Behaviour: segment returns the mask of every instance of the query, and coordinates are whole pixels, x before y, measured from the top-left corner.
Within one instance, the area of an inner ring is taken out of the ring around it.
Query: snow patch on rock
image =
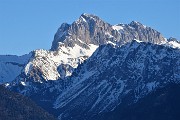
[[[119,25],[115,25],[111,27],[113,28],[113,29],[118,31],[123,30],[123,27]]]
[[[59,47],[58,51],[50,51],[41,49],[39,50],[35,50],[34,52],[35,54],[34,59],[33,59],[26,65],[25,70],[25,74],[28,75],[32,69],[33,68],[40,69],[42,73],[42,77],[46,80],[56,80],[60,78],[62,76],[69,76],[73,73],[69,71],[68,70],[66,75],[62,75],[58,73],[57,69],[61,64],[68,65],[69,65],[74,68],[77,68],[78,64],[82,63],[84,60],[91,56],[98,46],[93,44],[90,44],[88,45],[89,49],[87,49],[83,48],[78,45],[74,44],[76,45],[73,47],[67,47],[61,43],[61,47]]]

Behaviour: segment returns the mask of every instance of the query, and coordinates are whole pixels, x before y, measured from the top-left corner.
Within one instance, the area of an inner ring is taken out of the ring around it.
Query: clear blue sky
[[[172,36],[178,38],[180,41],[180,0],[0,0],[0,54],[11,54],[22,55],[31,51],[35,49],[50,49],[53,38],[56,31],[60,25],[64,22],[71,23],[77,19],[83,13],[89,13],[97,15],[104,20],[112,24],[124,23],[128,23],[134,20],[138,21],[159,31],[167,38]]]

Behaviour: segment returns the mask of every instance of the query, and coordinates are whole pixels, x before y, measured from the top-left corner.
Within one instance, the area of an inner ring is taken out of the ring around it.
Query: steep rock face
[[[13,81],[17,76],[21,74],[21,72],[29,60],[31,56],[31,53],[26,55],[21,56],[9,55],[0,55],[0,84],[3,84],[4,83]]]
[[[93,44],[97,45],[101,44],[105,44],[105,40],[109,38],[105,35],[105,32],[110,33],[113,31],[111,25],[103,21],[98,17],[93,15],[87,14],[82,14],[78,20],[74,22],[70,25],[66,24],[62,24],[61,26],[55,35],[52,45],[51,49],[53,50],[57,50],[59,46],[59,43],[62,42],[71,47],[77,44],[88,49],[87,44]],[[83,42],[79,42],[80,39]]]
[[[165,42],[165,40],[161,34],[157,31],[149,27],[145,26],[138,22],[133,21],[129,24],[121,24],[115,25],[113,26],[105,22],[98,17],[94,15],[88,14],[82,14],[78,20],[74,22],[70,25],[65,23],[61,25],[61,26],[55,35],[52,45],[51,49],[53,50],[57,50],[59,46],[59,43],[64,42],[68,46],[74,46],[74,44],[78,44],[86,48],[86,44],[91,44],[100,45],[105,44],[109,41],[120,44],[128,42],[134,39],[136,39],[147,42],[156,43],[156,44],[160,43]],[[79,43],[78,39],[84,42],[84,44],[80,43]]]
[[[161,42],[165,42],[165,40],[160,32],[157,31],[151,28],[141,24],[141,23],[134,21],[132,21],[129,25],[129,26],[134,28],[135,30],[134,34],[132,30],[131,30],[130,29],[126,31],[130,31],[131,34],[131,32],[132,31],[132,34],[136,36],[135,37],[134,39],[137,39],[142,41],[147,42],[158,44],[163,43]]]

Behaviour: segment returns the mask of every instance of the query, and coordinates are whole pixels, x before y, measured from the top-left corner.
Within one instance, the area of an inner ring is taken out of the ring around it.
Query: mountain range
[[[168,92],[172,89],[176,91],[179,89],[180,75],[180,42],[176,39],[172,37],[168,39],[164,37],[161,33],[154,29],[144,25],[139,22],[133,21],[128,24],[122,24],[112,25],[104,21],[95,15],[83,13],[79,18],[71,24],[63,23],[57,31],[56,33],[50,50],[45,50],[41,49],[32,51],[29,54],[21,56],[6,56],[4,55],[0,56],[0,83],[10,90],[17,92],[30,98],[38,105],[61,120],[97,120],[106,118],[111,120],[121,118],[125,120],[131,120],[142,119],[137,115],[143,112],[143,108],[148,107],[149,99],[155,100],[149,104],[154,105],[159,96],[164,94],[167,86],[178,86],[176,90],[172,87],[168,87]],[[167,109],[174,112],[168,116],[174,118],[179,117],[176,111],[178,109]],[[130,109],[138,109],[139,113],[135,112],[133,113]],[[155,115],[153,112],[156,107],[153,107],[150,112]],[[171,99],[164,99],[168,101],[162,103],[163,105]],[[160,88],[162,92],[157,92]],[[177,98],[173,97],[172,101]],[[163,111],[160,116],[164,114]],[[132,116],[125,116],[129,114]]]

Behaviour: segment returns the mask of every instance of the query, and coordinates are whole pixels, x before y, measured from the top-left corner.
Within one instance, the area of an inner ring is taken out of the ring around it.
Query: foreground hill
[[[55,120],[55,118],[51,115],[45,111],[41,108],[37,106],[34,102],[29,99],[28,98],[16,93],[12,92],[8,90],[2,86],[0,86],[0,119],[3,120]]]

